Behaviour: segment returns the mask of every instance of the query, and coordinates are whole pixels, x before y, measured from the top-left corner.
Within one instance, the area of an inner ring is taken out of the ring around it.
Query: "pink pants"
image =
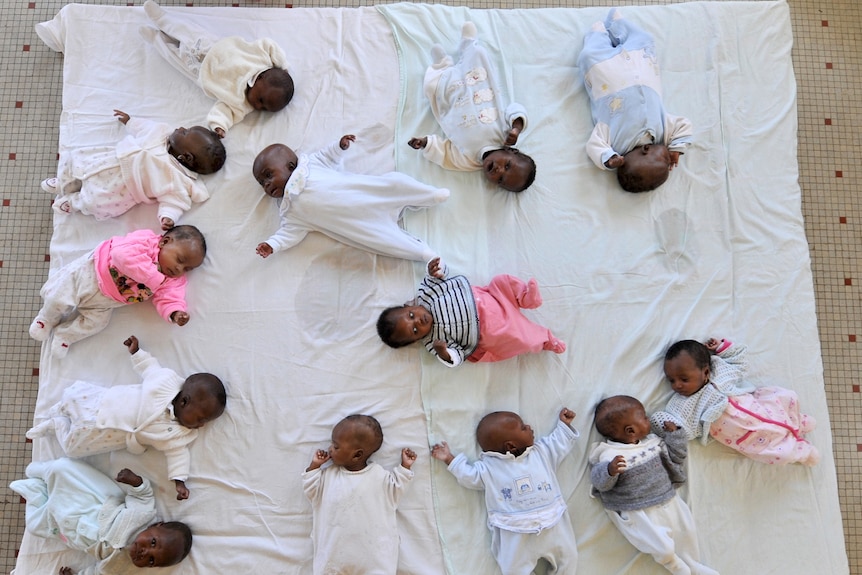
[[[538,286],[533,278],[527,284],[518,278],[508,275],[498,275],[493,278],[488,286],[471,286],[476,303],[479,321],[480,340],[477,348],[467,359],[472,362],[487,362],[504,360],[523,353],[532,353],[548,350],[560,353],[565,350],[565,345],[553,336],[549,329],[533,323],[522,314],[520,310],[537,308],[543,303]]]
[[[804,438],[804,434],[816,427],[814,419],[799,412],[798,398],[795,392],[781,387],[761,387],[751,393],[730,397],[727,409],[710,427],[710,435],[718,441],[757,461],[770,464],[800,463],[811,466],[817,463],[820,457],[816,448]]]

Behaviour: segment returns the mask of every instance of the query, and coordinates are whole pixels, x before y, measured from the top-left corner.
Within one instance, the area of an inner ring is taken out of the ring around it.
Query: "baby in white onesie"
[[[318,449],[302,477],[303,489],[312,504],[313,512],[312,538],[314,546],[313,573],[319,575],[338,573],[365,573],[379,575],[396,575],[398,563],[399,538],[396,517],[397,504],[404,490],[413,477],[412,466],[417,456],[413,450],[404,447],[401,452],[401,465],[390,471],[367,459],[382,446],[383,434],[379,422],[372,416],[355,414],[343,419],[333,428],[329,450]]]
[[[210,373],[196,373],[184,379],[172,370],[160,366],[157,360],[140,348],[137,338],[131,335],[124,343],[129,349],[133,366],[143,379],[141,384],[108,387],[77,381],[64,390],[62,399],[51,408],[47,419],[28,431],[26,437],[33,439],[54,434],[67,456],[76,458],[123,449],[136,454],[143,453],[148,445],[165,453],[169,478],[174,480],[178,500],[188,499],[189,491],[185,484],[190,470],[189,444],[197,438],[199,428],[223,414],[226,403],[226,393],[220,378]]]

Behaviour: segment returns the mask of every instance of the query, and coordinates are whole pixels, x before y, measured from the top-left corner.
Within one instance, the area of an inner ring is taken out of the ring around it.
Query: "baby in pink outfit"
[[[65,265],[51,275],[40,292],[44,303],[29,329],[30,336],[39,341],[46,341],[53,332],[52,353],[58,357],[65,356],[70,345],[104,329],[109,322],[113,308],[151,299],[160,315],[170,322],[183,327],[190,319],[185,301],[186,273],[202,264],[206,253],[206,242],[200,231],[194,226],[183,225],[175,227],[160,235],[150,230],[138,230],[123,236],[116,236],[99,244],[95,250]],[[79,314],[69,322],[68,317],[75,309]]]

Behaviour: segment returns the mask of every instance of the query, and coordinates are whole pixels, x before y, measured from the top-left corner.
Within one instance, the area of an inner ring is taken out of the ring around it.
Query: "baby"
[[[312,538],[314,545],[313,574],[318,575],[337,573],[367,573],[395,575],[398,563],[399,537],[396,521],[396,508],[403,491],[414,475],[411,469],[418,455],[407,447],[401,450],[401,465],[390,472],[367,459],[382,446],[383,436],[380,424],[373,416],[355,414],[343,419],[333,428],[329,450],[317,450],[309,466],[302,476],[303,489],[313,507],[313,527]],[[321,468],[329,460],[331,465]]]
[[[596,22],[585,36],[583,49],[578,57],[578,66],[590,98],[593,120],[595,127],[587,144],[587,153],[594,163],[602,169],[616,170],[619,183],[624,190],[635,193],[653,190],[664,183],[691,141],[693,130],[688,119],[667,114],[663,106],[660,73],[654,40],[650,35],[624,19],[618,10],[612,9],[605,23]]]
[[[576,414],[567,408],[562,408],[555,430],[534,444],[534,432],[517,414],[510,412],[494,412],[483,417],[476,430],[477,440],[483,452],[478,462],[471,464],[462,453],[454,457],[445,441],[432,446],[431,456],[445,463],[460,485],[470,489],[484,490],[488,519],[488,526],[492,533],[491,546],[498,564],[505,575],[530,575],[541,558],[550,563],[552,572],[562,575],[570,575],[576,572],[578,554],[574,531],[567,510],[567,505],[556,475],[556,468],[573,447],[580,433],[571,426]]]
[[[508,104],[496,78],[497,72],[491,64],[487,53],[477,40],[477,29],[471,21],[462,26],[462,38],[459,48],[460,55],[457,65],[438,43],[432,49],[433,61],[425,73],[424,90],[434,115],[448,139],[432,135],[410,139],[408,144],[415,149],[422,149],[425,158],[449,170],[472,171],[482,170],[486,179],[492,184],[512,192],[520,192],[532,185],[536,175],[536,165],[532,158],[513,147],[528,123],[524,106],[514,103]]]
[[[607,440],[594,445],[589,456],[592,495],[600,497],[608,517],[630,543],[640,551],[651,555],[655,561],[675,575],[719,575],[716,571],[700,563],[695,523],[688,506],[676,493],[676,488],[685,481],[685,460],[687,456],[687,440],[684,432],[671,422],[664,422],[665,439],[650,433],[650,422],[640,401],[632,397],[620,395],[604,399],[596,407],[596,429]]]
[[[286,69],[286,57],[282,49],[272,39],[260,39],[250,42],[236,36],[220,39],[212,37],[208,32],[193,24],[190,17],[182,18],[168,13],[152,0],[144,2],[144,11],[157,28],[141,28],[144,37],[168,63],[199,85],[206,95],[216,100],[207,117],[208,126],[222,138],[233,125],[241,121],[253,110],[276,112],[284,109],[294,96],[294,82]]]
[[[81,461],[63,458],[51,461],[31,463],[26,470],[27,479],[13,481],[9,487],[26,500],[25,522],[27,531],[33,535],[62,541],[67,547],[94,555],[98,562],[78,575],[125,575],[137,573],[137,568],[168,566],[179,563],[188,555],[192,544],[192,533],[186,524],[179,522],[154,522],[156,515],[154,494],[149,481],[128,469],[122,469],[114,480]],[[72,575],[72,569],[62,567],[60,575]]]
[[[523,353],[535,353],[543,350],[564,353],[566,344],[552,335],[549,329],[533,323],[521,313],[521,309],[536,309],[543,303],[536,280],[532,279],[527,283],[510,275],[496,275],[488,286],[472,286],[464,276],[448,277],[448,269],[438,257],[429,261],[425,278],[419,286],[415,300],[406,304],[387,308],[380,315],[377,322],[377,331],[382,341],[392,348],[399,348],[423,339],[428,351],[449,367],[459,366],[465,359],[472,362],[501,361]]]
[[[197,174],[211,174],[221,169],[226,159],[225,148],[215,133],[201,126],[173,128],[165,124],[137,118],[133,119],[125,112],[114,110],[114,114],[130,133],[114,147],[76,149],[61,155],[57,176],[41,181],[42,190],[58,195],[53,204],[53,209],[59,213],[79,212],[102,220],[119,216],[140,203],[158,203],[159,224],[164,231],[170,229],[193,204],[208,200],[209,192]]]
[[[665,356],[664,373],[674,392],[664,411],[654,413],[651,420],[658,434],[665,421],[671,421],[683,428],[688,439],[700,438],[704,445],[712,438],[750,458],[768,464],[800,463],[809,466],[815,465],[820,459],[819,451],[805,439],[805,434],[815,428],[816,423],[813,417],[800,413],[798,394],[788,389],[770,386],[756,388],[742,379],[747,369],[746,346],[734,344],[728,340],[710,338],[705,344],[692,340],[679,341],[670,346]]]
[[[310,231],[317,231],[348,245],[382,255],[418,261],[426,261],[435,256],[434,251],[422,241],[409,234],[397,224],[405,208],[429,207],[444,201],[449,197],[449,190],[425,185],[402,173],[394,172],[381,175],[363,175],[341,171],[343,153],[355,139],[355,135],[345,135],[340,140],[310,156],[303,154],[298,158],[293,150],[282,144],[272,144],[258,154],[253,165],[253,175],[268,196],[279,199],[281,228],[266,241],[259,244],[255,250],[262,258],[297,245]]]
[[[114,308],[151,299],[162,317],[179,326],[185,325],[190,319],[185,301],[186,273],[202,264],[206,253],[206,242],[200,231],[194,226],[182,225],[170,229],[160,236],[149,230],[138,230],[123,236],[116,236],[99,244],[93,251],[65,265],[50,275],[40,292],[44,303],[29,329],[30,336],[39,341],[46,341],[53,332],[54,337],[51,349],[55,357],[65,357],[71,344],[101,331],[107,326]],[[74,319],[68,319],[73,310],[79,313]]]
[[[47,419],[27,432],[26,436],[31,439],[54,434],[67,456],[76,458],[123,449],[136,454],[143,453],[149,445],[166,454],[168,478],[175,482],[178,501],[188,499],[189,491],[185,484],[190,470],[189,444],[197,438],[199,428],[222,415],[226,404],[226,392],[221,380],[213,374],[197,373],[184,379],[170,369],[164,368],[147,352],[139,349],[139,342],[134,335],[123,342],[128,347],[134,368],[143,380],[141,384],[106,387],[78,381],[64,390],[62,400],[51,408]]]

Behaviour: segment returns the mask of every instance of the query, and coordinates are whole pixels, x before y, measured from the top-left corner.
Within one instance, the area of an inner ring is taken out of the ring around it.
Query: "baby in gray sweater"
[[[687,441],[684,431],[671,422],[664,423],[666,434],[663,440],[650,432],[650,422],[640,401],[632,397],[619,395],[604,399],[596,407],[595,426],[607,440],[593,445],[589,458],[592,495],[600,498],[611,521],[638,550],[648,554],[674,575],[719,575],[716,571],[700,563],[697,537],[693,518],[687,505],[676,493],[676,488],[686,480],[684,465],[687,454]]]

